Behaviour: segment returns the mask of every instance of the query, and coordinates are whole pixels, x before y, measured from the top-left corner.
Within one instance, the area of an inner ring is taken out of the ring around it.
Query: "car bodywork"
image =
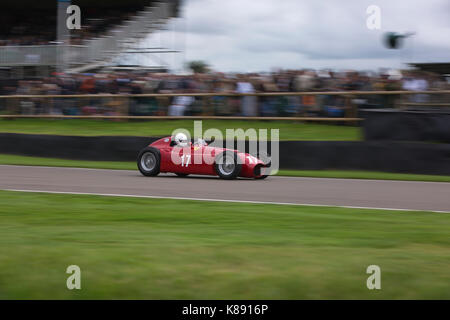
[[[150,144],[147,148],[153,148],[158,150],[160,159],[159,164],[159,172],[164,173],[175,173],[181,175],[190,175],[188,174],[220,176],[216,165],[218,157],[223,154],[235,154],[240,167],[239,177],[262,179],[266,177],[270,173],[267,173],[269,165],[251,154],[240,152],[236,150],[211,146],[207,144],[202,144],[189,142],[188,146],[182,147],[177,146],[171,137],[165,137]]]

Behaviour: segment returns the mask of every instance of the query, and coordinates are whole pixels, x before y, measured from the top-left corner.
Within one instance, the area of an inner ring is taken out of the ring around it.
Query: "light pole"
[[[70,29],[66,26],[67,13],[67,9],[71,4],[71,0],[57,0],[57,35],[56,58],[56,68],[58,72],[63,72],[66,68],[66,49],[70,42]]]

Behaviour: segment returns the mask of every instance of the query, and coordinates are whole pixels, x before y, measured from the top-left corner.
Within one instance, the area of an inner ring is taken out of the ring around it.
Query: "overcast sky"
[[[205,60],[217,71],[269,71],[273,68],[302,68],[367,69],[376,70],[380,67],[401,67],[404,62],[450,62],[450,0],[270,0],[185,0],[182,10],[183,18],[174,20],[169,27],[178,49],[185,48],[185,60]],[[412,39],[408,39],[401,50],[390,50],[383,47],[382,36],[387,31],[405,32],[412,31],[418,33]],[[369,30],[365,24],[369,16],[365,10],[371,5],[377,5],[381,10],[381,30]]]

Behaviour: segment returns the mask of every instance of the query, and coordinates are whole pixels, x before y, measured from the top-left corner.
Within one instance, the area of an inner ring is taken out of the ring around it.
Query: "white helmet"
[[[183,133],[179,133],[175,136],[174,140],[177,145],[181,147],[186,147],[188,144],[188,140],[187,136]]]

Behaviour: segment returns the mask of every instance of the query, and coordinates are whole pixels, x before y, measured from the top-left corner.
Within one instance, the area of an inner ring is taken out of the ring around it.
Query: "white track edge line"
[[[165,199],[180,200],[199,201],[220,202],[239,203],[258,204],[281,205],[302,206],[325,207],[334,207],[352,209],[380,210],[395,211],[399,211],[418,212],[423,211],[435,213],[450,213],[450,211],[443,211],[419,209],[384,208],[380,207],[349,206],[337,205],[332,205],[304,203],[296,203],[274,202],[262,201],[240,200],[218,199],[191,198],[185,197],[154,196],[146,195],[115,194],[99,193],[77,192],[59,191],[37,190],[13,189],[0,189],[6,191],[21,192],[38,193],[61,194],[86,195],[98,196],[115,197],[141,198],[156,199]]]

